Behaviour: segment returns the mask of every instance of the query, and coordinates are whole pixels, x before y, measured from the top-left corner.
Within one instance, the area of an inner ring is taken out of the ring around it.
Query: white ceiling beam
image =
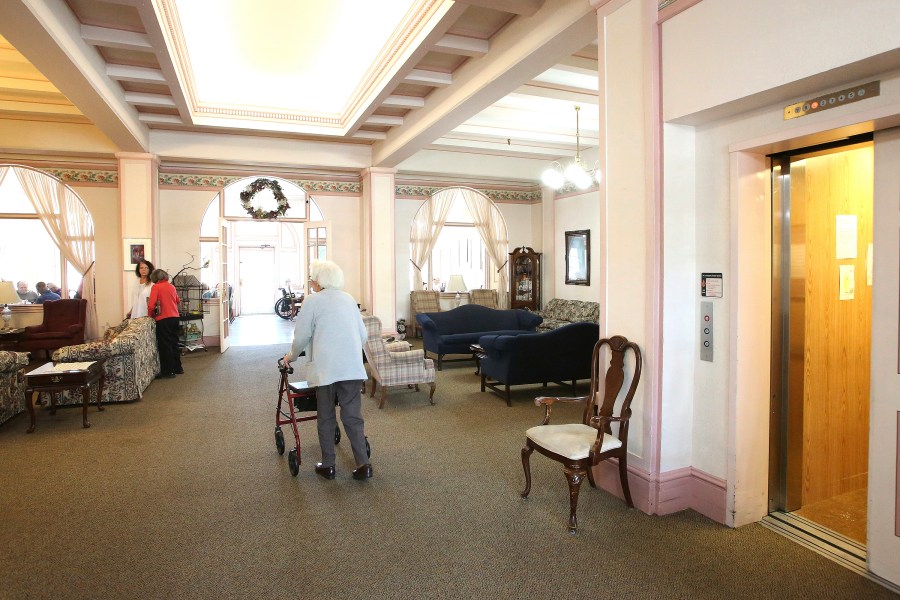
[[[141,113],[139,116],[139,121],[150,124],[184,124],[181,118],[177,115],[164,114],[146,113]]]
[[[174,99],[170,96],[156,94],[133,92],[125,92],[124,96],[125,101],[133,105],[151,106],[158,107],[177,107]]]
[[[81,27],[65,0],[30,0],[26,2],[4,2],[0,22],[0,33],[20,52],[121,151],[147,152],[149,148],[149,129],[139,121],[137,111],[125,101],[121,87],[106,76],[106,64],[95,48],[87,44],[81,37]]]
[[[404,121],[403,117],[382,115],[371,115],[366,119],[365,123],[369,125],[403,126],[402,125]]]
[[[382,132],[363,130],[358,130],[350,136],[356,139],[361,139],[382,140],[386,138],[386,133]]]
[[[409,108],[420,108],[425,106],[425,99],[421,97],[398,95],[390,95],[382,101],[381,106]]]
[[[577,56],[569,56],[559,61],[553,68],[556,70],[583,75],[598,77],[599,69],[599,61],[595,59]]]
[[[591,104],[596,105],[600,102],[596,91],[570,88],[565,89],[537,82],[529,82],[515,89],[515,93],[520,94],[538,97],[575,102],[583,104]]]
[[[406,76],[404,80],[409,83],[432,85],[440,87],[445,86],[450,86],[453,82],[453,77],[451,73],[446,73],[420,69],[412,69]]]
[[[524,16],[533,16],[542,6],[545,0],[456,0],[460,3],[492,9]]]
[[[0,111],[8,113],[34,114],[37,115],[76,115],[80,117],[81,113],[76,107],[69,105],[62,105],[53,103],[41,102],[24,102],[0,98]]]
[[[552,66],[561,59],[571,55],[597,38],[597,25],[596,14],[590,4],[581,0],[547,0],[533,16],[516,18],[492,40],[491,52],[487,55],[469,60],[454,73],[454,85],[449,88],[437,89],[429,95],[427,106],[409,114],[403,127],[392,128],[385,140],[373,145],[373,166],[393,168],[436,139],[444,135]]]
[[[167,83],[162,71],[156,69],[141,67],[121,65],[113,65],[111,64],[107,66],[106,72],[109,77],[114,80],[138,83],[146,83],[165,84]]]
[[[129,50],[146,51],[152,52],[153,48],[147,36],[141,33],[102,27],[86,25],[81,25],[81,37],[87,43],[94,46],[109,47]]]
[[[490,46],[489,41],[480,39],[451,34],[447,34],[435,44],[434,50],[452,54],[468,56],[481,56],[488,53]]]

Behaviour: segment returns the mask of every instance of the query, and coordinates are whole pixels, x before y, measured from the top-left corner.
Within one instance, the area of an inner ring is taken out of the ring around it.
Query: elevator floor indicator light
[[[815,98],[801,101],[784,108],[784,120],[798,118],[813,113],[847,104],[868,98],[880,95],[880,81],[876,81],[821,95]]]

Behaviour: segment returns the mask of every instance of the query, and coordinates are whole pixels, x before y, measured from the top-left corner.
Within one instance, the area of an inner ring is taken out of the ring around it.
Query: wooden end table
[[[50,396],[51,402],[51,415],[55,414],[57,394],[62,391],[80,389],[82,394],[83,428],[89,428],[88,416],[88,409],[91,393],[90,389],[92,384],[97,383],[97,407],[99,412],[105,409],[100,405],[105,378],[105,358],[93,362],[84,369],[58,370],[65,367],[67,363],[47,364],[25,375],[26,381],[25,394],[26,406],[29,412],[30,425],[26,433],[33,433],[35,429],[35,411],[33,403],[33,393],[47,392]]]
[[[478,343],[470,345],[470,351],[471,351],[476,364],[475,375],[480,374],[481,359],[487,355],[483,348]]]
[[[7,350],[14,350],[18,343],[21,337],[21,333],[24,331],[24,328],[14,328],[10,329],[0,329],[0,349]]]

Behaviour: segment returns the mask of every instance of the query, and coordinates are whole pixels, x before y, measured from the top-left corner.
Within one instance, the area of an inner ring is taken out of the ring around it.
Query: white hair
[[[335,262],[324,260],[313,260],[310,265],[310,279],[318,283],[321,288],[326,289],[342,289],[344,286],[344,275],[342,270]]]

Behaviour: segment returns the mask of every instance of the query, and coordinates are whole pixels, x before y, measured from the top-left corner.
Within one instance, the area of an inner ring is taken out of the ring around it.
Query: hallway
[[[273,314],[255,314],[236,317],[231,324],[229,339],[229,346],[262,346],[275,344],[290,343],[293,339],[293,333],[296,322],[283,319]]]

